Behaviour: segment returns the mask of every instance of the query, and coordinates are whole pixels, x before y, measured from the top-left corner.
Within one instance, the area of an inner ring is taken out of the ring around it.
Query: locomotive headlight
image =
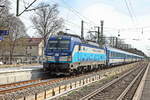
[[[61,56],[59,60],[62,61],[71,61],[71,56]]]
[[[54,61],[54,56],[47,56],[47,59],[50,61]]]
[[[61,56],[59,60],[62,61],[67,61],[67,56]]]
[[[67,61],[71,61],[71,58],[73,57],[69,56],[68,55]]]

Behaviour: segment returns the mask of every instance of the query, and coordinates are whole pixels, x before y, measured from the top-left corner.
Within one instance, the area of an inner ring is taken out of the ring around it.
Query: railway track
[[[19,90],[26,89],[26,88],[35,87],[43,85],[50,85],[50,84],[64,80],[66,80],[66,78],[61,78],[57,79],[53,79],[41,80],[40,79],[36,80],[32,80],[15,83],[9,84],[0,85],[0,94],[11,93],[11,92],[15,92]]]
[[[131,100],[140,82],[145,71],[147,66],[141,66],[140,68],[138,67],[134,69],[133,69],[120,77],[116,78],[118,79],[113,80],[110,82],[101,87],[87,95],[81,98],[80,100]]]
[[[19,82],[7,84],[4,84],[0,85],[0,94],[2,94],[14,92],[25,89],[32,87],[42,86],[43,85],[48,85],[62,81],[63,81],[75,78],[82,76],[83,76],[82,73],[81,75],[73,76],[66,77],[60,78],[55,78],[47,79],[43,79],[31,80]],[[84,75],[92,74],[93,72],[85,74]]]
[[[72,84],[73,82],[77,82],[77,81],[79,82],[79,80],[84,80],[86,78],[87,80],[87,77],[90,78],[93,78],[91,77],[97,75],[97,72],[91,72],[89,73],[83,74],[76,76],[71,76],[60,78],[45,79],[44,80],[40,79],[36,80],[32,80],[21,82],[9,84],[4,85],[0,85],[0,93],[1,97],[0,98],[7,98],[7,97],[9,98],[5,100],[9,100],[12,97],[16,97],[20,96],[17,94],[23,94],[18,98],[23,97],[24,97],[29,94],[35,94],[35,96],[37,96],[36,94],[37,92],[35,91],[48,91],[46,90],[50,88],[48,87],[52,87],[54,93],[52,93],[53,96],[57,94],[57,93],[54,87],[57,87],[62,88],[58,86],[61,86],[67,84]],[[133,65],[132,64],[128,64],[130,65],[125,67],[116,67],[111,69],[111,68],[103,70],[100,70],[100,73],[98,72],[100,74],[105,76],[106,75],[111,72],[116,70],[117,71],[122,70],[123,71],[124,69],[128,69],[128,67]],[[138,63],[134,64],[133,64],[134,66],[139,65]],[[83,84],[81,83],[83,81],[81,81],[80,82],[79,84]],[[86,84],[87,81],[83,83],[84,84]],[[73,88],[73,85],[69,88]],[[67,90],[67,87],[64,88]],[[94,79],[90,80],[92,81]],[[58,91],[61,92],[61,90]],[[48,97],[43,97],[46,98]],[[24,100],[26,100],[25,98]]]
[[[0,85],[0,94],[11,93],[11,92],[15,92],[19,90],[22,90],[27,88],[40,86],[44,85],[48,85],[58,82],[65,80],[63,81],[67,80],[79,77],[85,75],[92,74],[95,72],[90,72],[88,73],[82,74],[75,76],[71,76],[60,78],[50,78],[42,79],[42,78],[35,80],[31,80],[19,82],[7,84],[4,84]]]

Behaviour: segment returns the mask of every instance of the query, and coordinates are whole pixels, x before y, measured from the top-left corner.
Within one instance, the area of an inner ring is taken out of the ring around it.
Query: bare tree
[[[0,8],[0,29],[2,29],[9,30],[9,34],[7,37],[6,35],[3,41],[2,40],[0,44],[1,46],[0,50],[1,54],[1,58],[3,59],[3,54],[4,54],[8,55],[9,52],[9,58],[10,63],[12,63],[12,59],[15,48],[17,46],[17,42],[19,39],[20,38],[24,36],[26,36],[25,26],[24,25],[21,20],[17,17],[15,17],[12,13],[11,15],[9,11],[10,7],[9,9],[10,2],[7,0],[0,0],[0,6],[3,6],[1,7]]]
[[[48,37],[55,33],[60,29],[61,29],[63,25],[62,26],[63,22],[63,19],[58,17],[59,12],[58,10],[58,6],[56,4],[48,6],[49,7],[44,7],[47,5],[43,3],[42,3],[38,6],[43,7],[38,9],[37,9],[35,13],[34,17],[31,18],[31,19],[33,23],[34,27],[41,36],[43,38],[44,42],[44,46],[46,45],[46,41]]]
[[[9,9],[10,2],[7,0],[0,0],[0,17],[5,14],[8,13]]]
[[[5,27],[6,27],[6,23],[5,23],[7,15],[9,14],[9,8],[10,2],[7,0],[0,0],[0,5],[4,7],[0,7],[0,28]]]
[[[0,0],[0,7],[1,5],[0,10],[0,29],[6,29],[7,27],[7,25],[6,20],[9,13],[9,6],[10,2],[7,0]],[[0,43],[0,48],[1,58],[3,61],[4,53],[5,53],[7,49],[7,45],[8,46],[6,42],[4,43],[2,40]],[[2,35],[1,33],[0,35]]]
[[[17,40],[20,40],[18,39],[26,35],[25,27],[21,20],[13,15],[9,14],[11,15],[7,16],[7,27],[9,31],[8,39],[9,45],[9,50],[8,48],[9,52],[9,57],[10,63],[12,63],[12,59],[15,48],[17,46],[16,42],[17,44]]]

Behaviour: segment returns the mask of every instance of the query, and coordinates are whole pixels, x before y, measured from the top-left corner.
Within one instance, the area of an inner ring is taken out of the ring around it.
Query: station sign
[[[0,41],[4,39],[2,38],[4,37],[0,36]]]
[[[0,34],[1,36],[4,35],[8,35],[9,33],[9,31],[7,30],[0,30]]]

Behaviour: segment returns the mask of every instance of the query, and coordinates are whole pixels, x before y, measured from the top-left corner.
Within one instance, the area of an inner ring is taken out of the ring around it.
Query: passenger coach
[[[119,49],[108,47],[106,48],[107,56],[107,65],[115,65],[129,63],[138,61],[143,59],[143,57],[135,54],[124,51]]]

